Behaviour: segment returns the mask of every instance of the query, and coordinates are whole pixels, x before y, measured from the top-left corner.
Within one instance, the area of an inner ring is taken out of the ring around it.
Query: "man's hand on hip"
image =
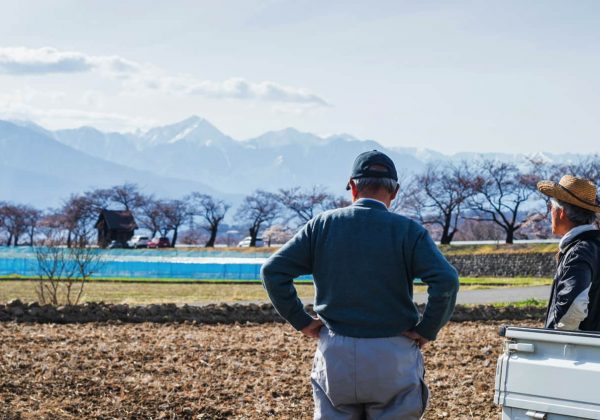
[[[426,339],[416,332],[412,330],[402,332],[402,336],[403,335],[415,341],[419,348],[421,348],[430,341]]]
[[[324,324],[323,323],[320,319],[314,319],[308,326],[303,328],[301,331],[305,336],[316,339],[319,338],[319,334],[320,330]]]

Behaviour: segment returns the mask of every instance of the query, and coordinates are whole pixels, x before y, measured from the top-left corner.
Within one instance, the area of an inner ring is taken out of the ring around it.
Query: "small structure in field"
[[[95,227],[98,231],[98,247],[106,248],[111,241],[115,240],[124,244],[131,239],[135,231],[138,227],[131,212],[127,210],[114,210],[102,209],[95,225]]]

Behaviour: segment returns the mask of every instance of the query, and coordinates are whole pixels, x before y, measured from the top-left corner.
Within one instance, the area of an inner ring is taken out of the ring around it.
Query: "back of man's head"
[[[375,194],[383,190],[388,193],[392,194],[395,193],[398,186],[398,182],[392,178],[372,177],[365,177],[363,178],[359,178],[353,179],[358,191],[360,195],[369,194]],[[373,165],[368,169],[371,171],[375,171],[386,172],[386,168],[381,165]]]
[[[376,150],[373,150],[359,154],[354,162],[347,189],[351,189],[350,182],[354,183],[360,196],[366,196],[381,193],[395,194],[398,188],[398,180],[396,168],[392,160],[385,154]]]

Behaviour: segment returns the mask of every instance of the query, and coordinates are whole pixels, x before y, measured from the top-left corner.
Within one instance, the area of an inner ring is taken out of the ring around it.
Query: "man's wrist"
[[[289,318],[288,321],[292,326],[294,328],[298,331],[300,331],[310,325],[311,322],[315,319],[309,315],[306,311],[302,310],[302,311]]]
[[[413,331],[420,335],[422,337],[429,341],[433,341],[435,340],[437,336],[436,332],[429,328],[425,325],[422,323],[418,323],[413,329]]]

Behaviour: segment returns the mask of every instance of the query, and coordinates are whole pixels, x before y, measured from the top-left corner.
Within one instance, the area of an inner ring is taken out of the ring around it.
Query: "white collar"
[[[566,233],[561,239],[559,243],[559,248],[562,252],[566,248],[567,244],[573,240],[574,238],[582,233],[593,230],[597,230],[597,227],[593,224],[587,224],[585,225],[580,225],[573,228]]]

